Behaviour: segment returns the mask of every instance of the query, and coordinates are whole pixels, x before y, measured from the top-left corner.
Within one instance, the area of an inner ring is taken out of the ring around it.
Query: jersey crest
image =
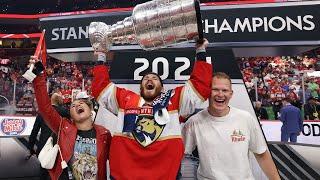
[[[160,136],[164,128],[164,125],[160,125],[154,120],[154,116],[146,115],[139,115],[136,122],[136,127],[135,129],[132,133],[137,142],[144,147],[145,147],[156,141]]]
[[[153,113],[153,108],[151,107],[141,107],[143,108],[132,110],[126,110],[125,118],[125,122],[123,132],[130,132],[130,133],[134,138],[141,146],[146,147],[154,142],[159,138],[162,133],[165,126],[166,125],[160,125],[155,121]]]

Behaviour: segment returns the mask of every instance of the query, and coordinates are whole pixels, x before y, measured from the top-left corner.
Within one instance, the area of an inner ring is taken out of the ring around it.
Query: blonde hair
[[[229,80],[230,84],[232,84],[230,76],[223,72],[215,72],[214,74],[213,72],[213,77],[212,78],[222,79],[226,79]]]

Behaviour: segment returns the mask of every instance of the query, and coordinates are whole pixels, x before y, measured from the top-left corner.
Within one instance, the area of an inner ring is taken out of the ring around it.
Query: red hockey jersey
[[[170,119],[168,123],[160,125],[156,122],[152,114],[152,108],[148,107],[143,107],[145,101],[141,96],[127,89],[117,87],[109,80],[108,67],[103,65],[99,65],[94,68],[93,73],[92,94],[100,104],[113,113],[118,116],[118,122],[116,128],[116,132],[114,133],[110,149],[110,172],[112,177],[119,180],[130,179],[146,179],[150,180],[155,179],[164,180],[171,179],[175,179],[183,157],[184,149],[181,134],[181,127],[179,117],[185,117],[194,112],[196,104],[205,100],[210,96],[211,90],[212,66],[204,61],[196,61],[189,81],[186,82],[184,86],[177,87],[171,93],[167,109]]]

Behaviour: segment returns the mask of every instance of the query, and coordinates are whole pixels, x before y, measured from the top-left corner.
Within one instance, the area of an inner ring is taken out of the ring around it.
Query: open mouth
[[[215,102],[219,104],[224,104],[225,100],[215,99]]]
[[[82,108],[78,108],[77,111],[78,114],[80,114],[84,112],[84,109]]]
[[[154,85],[150,83],[148,83],[146,87],[147,90],[151,90],[154,89]]]
[[[89,171],[91,170],[86,170],[88,171],[85,171],[83,176],[84,176],[85,179],[92,179],[93,175],[94,175],[93,172]]]

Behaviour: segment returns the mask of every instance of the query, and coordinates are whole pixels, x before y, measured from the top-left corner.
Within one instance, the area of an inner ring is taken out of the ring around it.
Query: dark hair
[[[141,83],[145,76],[150,74],[155,75],[157,76],[160,81],[162,88],[163,86],[163,82],[161,78],[157,73],[151,72],[146,72],[148,73],[144,74],[140,82]]]
[[[91,110],[93,110],[93,105],[92,101],[88,98],[84,99],[86,98],[81,98],[83,99],[77,99],[73,101],[79,101],[83,102],[88,105]]]

